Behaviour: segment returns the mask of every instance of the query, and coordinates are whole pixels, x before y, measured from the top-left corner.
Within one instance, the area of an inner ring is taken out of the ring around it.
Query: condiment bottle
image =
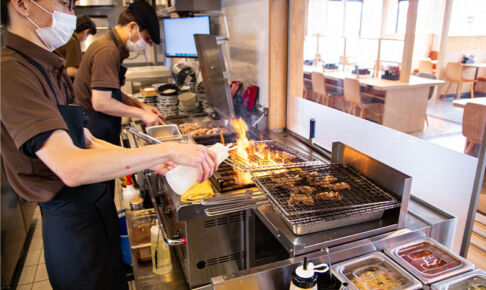
[[[317,272],[321,273],[329,270],[327,264],[314,265],[312,262],[308,263],[307,258],[308,257],[304,257],[303,265],[299,265],[292,274],[292,278],[289,290],[317,290],[317,281],[318,277]]]
[[[134,198],[140,197],[139,191],[134,187],[132,180],[132,174],[131,174],[126,177],[126,186],[123,190],[122,192],[123,206],[125,209],[130,209],[130,200]]]
[[[153,273],[160,275],[164,275],[168,273],[172,270],[171,258],[171,254],[169,246],[164,240],[158,223],[157,219],[156,222],[150,229],[151,233],[151,249],[153,269]]]
[[[187,190],[193,186],[197,181],[198,170],[194,167],[188,166],[181,166],[181,165],[174,168],[167,173],[165,177],[169,185],[173,191],[180,195],[184,194]],[[220,143],[217,143],[208,148],[208,149],[216,153],[218,165],[222,162],[229,156],[227,147]]]

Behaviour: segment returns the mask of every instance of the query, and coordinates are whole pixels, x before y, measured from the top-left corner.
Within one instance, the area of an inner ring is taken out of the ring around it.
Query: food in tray
[[[180,125],[179,126],[182,131],[187,134],[193,137],[212,135],[224,134],[229,133],[229,130],[225,128],[219,127],[207,126],[194,122],[192,123],[184,123]]]
[[[351,186],[346,182],[335,182],[339,180],[331,175],[319,177],[317,171],[314,171],[308,174],[304,171],[300,171],[297,169],[290,171],[280,172],[273,175],[274,184],[290,191],[290,197],[287,201],[287,205],[292,206],[301,203],[307,205],[314,205],[316,200],[324,200],[329,201],[342,200],[343,196],[340,191],[350,190]]]
[[[417,270],[422,273],[428,275],[437,276],[449,270],[459,266],[463,263],[445,251],[435,246],[431,243],[427,241],[398,250],[398,255]]]
[[[475,276],[477,275],[470,277],[462,281],[451,284],[448,288],[448,289],[453,290],[460,290],[464,289],[471,290],[486,290],[486,279],[483,278],[483,276]]]
[[[291,193],[290,196],[290,197],[287,202],[289,206],[292,206],[301,203],[308,205],[314,205],[315,203],[313,198],[312,195],[302,194],[295,193]]]
[[[318,199],[329,200],[340,200],[342,199],[342,195],[338,192],[334,191],[327,191],[325,192],[321,192],[316,194],[316,198]]]
[[[355,272],[352,275],[354,276],[349,280],[359,289],[377,289],[382,290],[395,289],[400,287],[404,285],[403,282],[393,277],[399,273],[392,272],[387,268],[380,265],[375,266],[370,266]]]

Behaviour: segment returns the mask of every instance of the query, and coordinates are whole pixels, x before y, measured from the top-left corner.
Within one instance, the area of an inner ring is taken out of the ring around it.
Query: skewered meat
[[[313,191],[314,193],[315,188],[308,186],[294,186],[293,188],[292,186],[292,191],[291,193],[299,194],[312,195]]]
[[[180,127],[184,133],[188,134],[193,137],[209,135],[216,135],[222,133],[228,133],[229,131],[225,128],[218,127],[204,126],[198,123],[184,123],[180,125]]]
[[[340,200],[342,199],[342,195],[338,192],[334,191],[330,191],[326,192],[321,192],[315,195],[317,199],[330,200]]]

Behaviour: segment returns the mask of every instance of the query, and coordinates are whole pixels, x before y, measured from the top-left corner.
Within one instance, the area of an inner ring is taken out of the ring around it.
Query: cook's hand
[[[144,111],[149,112],[155,114],[160,118],[161,124],[165,124],[165,118],[159,111],[156,107],[142,103],[142,108]]]
[[[217,170],[218,166],[217,158],[215,153],[209,150],[205,147],[201,145],[187,144],[171,144],[174,153],[173,156],[172,161],[178,164],[190,166],[194,167],[198,169],[198,177],[197,181],[200,183],[204,181],[213,175],[213,172]]]
[[[175,163],[168,161],[170,162],[162,163],[151,168],[151,170],[155,171],[157,174],[165,176],[167,172],[174,168],[176,165]]]
[[[147,126],[152,126],[164,124],[163,120],[156,114],[144,110],[142,111],[142,115],[140,118],[145,124]]]

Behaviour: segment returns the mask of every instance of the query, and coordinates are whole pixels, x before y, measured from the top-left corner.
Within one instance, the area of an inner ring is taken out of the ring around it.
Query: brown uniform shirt
[[[74,34],[73,35],[67,43],[63,46],[55,50],[55,52],[63,58],[65,59],[65,66],[68,67],[72,67],[79,68],[80,63],[81,61],[82,53],[81,48],[81,44]]]
[[[19,148],[27,141],[41,133],[59,129],[68,130],[66,125],[58,109],[55,98],[52,92],[44,78],[37,68],[16,52],[8,47],[12,47],[31,58],[43,67],[52,83],[60,104],[66,104],[66,92],[64,88],[64,83],[72,90],[71,82],[65,71],[62,60],[55,54],[44,49],[27,40],[7,31],[4,39],[7,46],[1,49],[1,114],[0,118],[1,126],[1,154],[7,177],[15,192],[27,200],[43,202],[48,201],[54,197],[64,186],[63,182],[38,158],[32,158],[20,152]]]
[[[121,62],[130,55],[123,44],[117,32],[113,29],[115,36],[118,41],[118,47],[113,41],[109,33],[102,36],[90,44],[83,57],[75,79],[74,88],[75,94],[74,103],[81,105],[87,110],[93,110],[91,96],[91,89],[98,87],[120,89],[119,80],[119,74]]]

